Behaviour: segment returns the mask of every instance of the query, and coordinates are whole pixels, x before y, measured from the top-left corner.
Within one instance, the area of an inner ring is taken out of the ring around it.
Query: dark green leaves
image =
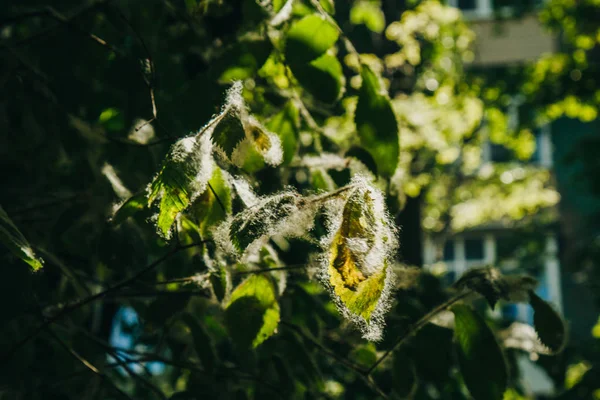
[[[285,50],[285,56],[288,63],[297,65],[307,63],[321,56],[337,41],[339,34],[336,28],[325,18],[317,14],[312,14],[293,24],[287,34],[287,38]]]
[[[231,158],[233,152],[237,147],[245,138],[245,133],[244,126],[242,121],[239,108],[234,104],[228,106],[218,118],[219,119],[212,133],[213,142],[218,148],[222,150],[227,157]]]
[[[17,257],[29,264],[35,272],[43,267],[43,260],[35,255],[30,245],[27,240],[14,224],[2,207],[0,205],[0,241]]]
[[[206,371],[213,371],[217,358],[213,347],[211,338],[203,327],[193,315],[185,314],[181,317],[190,330],[196,353]]]
[[[256,347],[273,334],[278,326],[280,315],[279,305],[276,300],[276,291],[272,281],[265,274],[257,274],[251,276],[241,283],[233,292],[225,312],[225,321],[231,336],[235,343],[242,348]]]
[[[335,56],[325,53],[328,49],[334,45],[339,35],[337,28],[325,18],[317,14],[312,14],[295,23],[288,32],[285,50],[286,61],[300,85],[310,93],[316,99],[325,103],[332,103],[338,100],[344,85],[344,79],[341,65]]]
[[[379,172],[385,176],[391,176],[394,172],[398,163],[399,149],[398,128],[396,118],[386,91],[380,79],[367,65],[363,64],[361,70],[362,83],[359,93],[358,101],[355,113],[355,123],[361,143],[371,154],[376,161]]]
[[[538,334],[540,341],[553,353],[558,353],[565,347],[567,335],[564,322],[557,312],[553,308],[550,304],[543,300],[532,291],[529,292],[530,299],[530,303],[534,311],[534,326]]]
[[[323,54],[322,56],[306,64],[295,66],[293,70],[294,75],[303,88],[312,94],[315,99],[325,103],[332,103],[338,100],[342,92],[344,85],[344,78],[341,65],[336,57],[328,54]]]
[[[498,344],[494,335],[483,319],[470,308],[463,305],[455,305],[452,309],[455,315],[455,326],[456,348],[460,369],[467,387],[475,400],[502,400],[504,392],[507,386],[507,365],[501,349]]]
[[[415,365],[412,359],[400,350],[395,352],[393,361],[392,370],[393,386],[394,392],[400,396],[400,398],[412,398],[418,386],[418,378]]]
[[[297,210],[296,204],[297,200],[296,194],[292,193],[286,193],[267,198],[258,204],[241,213],[237,214],[230,223],[228,231],[228,237],[238,251],[243,251],[254,242],[265,236],[269,236],[276,232],[276,227],[281,224],[283,220]]]

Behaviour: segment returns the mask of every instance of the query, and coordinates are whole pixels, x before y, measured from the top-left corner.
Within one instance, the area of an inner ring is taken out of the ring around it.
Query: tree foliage
[[[100,0],[78,4],[68,1],[49,6],[11,4],[2,20],[1,148],[5,188],[0,198],[0,239],[12,255],[6,255],[0,347],[0,393],[10,398],[111,398],[317,398],[464,398],[493,399],[524,391],[509,367],[517,351],[498,339],[501,327],[485,321],[483,297],[493,307],[498,301],[531,303],[535,312],[534,353],[555,354],[565,348],[566,330],[562,318],[536,293],[533,278],[504,276],[494,267],[469,270],[455,286],[445,287],[439,277],[407,262],[402,239],[427,232],[439,239],[487,222],[520,227],[523,222],[553,223],[558,195],[546,170],[514,164],[492,165],[484,161],[480,150],[488,138],[526,160],[533,154],[532,133],[526,127],[508,128],[505,108],[489,94],[498,88],[465,70],[473,35],[457,10],[431,0],[387,10],[380,2],[284,1],[189,1],[123,2]],[[414,226],[396,226],[409,201],[421,201],[424,219]],[[452,310],[452,323],[441,327],[438,318]],[[29,274],[23,261],[39,272]]]

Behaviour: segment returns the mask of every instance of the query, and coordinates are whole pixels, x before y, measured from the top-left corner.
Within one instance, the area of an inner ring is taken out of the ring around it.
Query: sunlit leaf
[[[207,238],[211,236],[211,229],[220,222],[224,221],[231,212],[232,205],[231,194],[231,189],[228,183],[224,178],[221,168],[215,168],[212,176],[208,183],[210,186],[198,198],[192,207],[193,213],[199,226],[202,237]]]
[[[120,224],[128,218],[147,207],[146,193],[140,192],[127,199],[124,203],[120,205],[111,218],[111,222],[116,225]]]
[[[14,224],[2,207],[0,205],[0,241],[16,256],[30,265],[33,271],[37,271],[43,267],[43,260],[36,256],[28,241]]]
[[[567,335],[565,324],[563,320],[550,304],[542,299],[535,293],[535,292],[529,291],[530,303],[534,311],[534,326],[538,334],[540,340],[551,352],[556,353],[562,351],[566,343]]]
[[[344,77],[341,64],[336,57],[328,54],[323,54],[322,56],[306,64],[291,66],[294,75],[303,88],[307,90],[316,99],[325,103],[332,103],[338,100],[342,92],[344,85]]]
[[[469,391],[475,400],[502,400],[504,392],[507,386],[507,364],[501,349],[494,335],[483,319],[469,307],[464,305],[455,305],[452,309],[455,315],[455,326],[456,348],[460,369],[466,385]]]
[[[206,183],[212,174],[213,162],[211,154],[212,146],[208,136],[191,136],[180,140],[174,144],[166,158],[160,171],[148,188],[148,206],[159,200],[159,210],[156,220],[159,233],[166,238],[171,238],[171,227],[178,215],[190,205],[192,201],[206,189]]]
[[[233,291],[225,312],[225,321],[234,342],[243,348],[256,347],[269,337],[275,333],[280,319],[280,310],[276,298],[276,291],[272,281],[265,274],[256,274],[249,277],[245,280]]]
[[[325,53],[337,41],[339,34],[336,28],[325,18],[317,14],[312,14],[293,24],[287,34],[285,53],[286,61],[292,65],[304,64],[316,59]]]
[[[360,0],[354,3],[350,12],[350,20],[354,25],[363,24],[370,30],[377,33],[383,32],[385,25],[385,16],[380,4],[377,2]]]
[[[385,216],[382,199],[379,193],[367,187],[359,187],[350,194],[343,209],[340,224],[331,240],[327,261],[326,272],[323,276],[326,285],[330,287],[335,300],[343,314],[359,325],[363,331],[364,337],[375,340],[380,338],[383,314],[387,310],[390,291],[388,287],[392,273],[388,258],[395,246],[393,233]]]
[[[224,267],[220,267],[215,270],[210,272],[209,279],[213,289],[215,295],[219,301],[223,301],[227,294],[230,285],[229,280],[227,275],[227,271]]]
[[[274,115],[266,124],[267,129],[279,136],[283,150],[283,165],[288,165],[292,160],[297,151],[298,143],[298,137],[299,115],[298,109],[294,106],[293,102],[288,101],[281,111]]]
[[[361,67],[362,82],[355,113],[355,124],[363,147],[370,152],[377,164],[379,172],[387,177],[393,174],[398,163],[399,153],[399,145],[397,121],[388,96],[379,77],[364,63]]]

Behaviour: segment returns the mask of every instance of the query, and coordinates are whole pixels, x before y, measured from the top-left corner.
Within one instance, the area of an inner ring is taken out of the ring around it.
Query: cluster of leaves
[[[336,5],[326,0],[306,2],[289,0],[268,2],[165,2],[152,6],[118,5],[100,1],[68,13],[49,8],[11,18],[8,34],[7,88],[18,92],[16,112],[3,97],[7,128],[26,122],[27,134],[12,144],[4,159],[9,167],[22,166],[24,157],[40,162],[35,168],[7,178],[6,213],[1,212],[0,238],[15,255],[39,270],[42,264],[16,226],[23,230],[47,264],[38,274],[26,274],[16,261],[9,264],[12,276],[3,295],[21,300],[6,314],[7,326],[2,331],[2,391],[22,397],[54,395],[72,398],[89,389],[92,397],[183,398],[313,397],[323,392],[332,397],[367,398],[393,396],[425,398],[432,392],[460,398],[467,396],[465,386],[475,399],[500,399],[508,386],[519,389],[517,376],[508,375],[510,332],[501,346],[494,331],[466,301],[481,294],[493,306],[497,300],[530,302],[535,311],[535,335],[517,351],[554,354],[564,347],[565,327],[551,307],[533,293],[531,281],[504,278],[494,269],[475,270],[447,292],[435,277],[400,265],[395,218],[409,199],[422,199],[439,208],[427,230],[440,231],[449,216],[456,231],[490,220],[520,220],[556,203],[555,192],[545,186],[550,177],[532,168],[516,179],[529,196],[524,204],[506,188],[491,193],[505,196],[507,208],[499,210],[477,205],[476,218],[464,214],[475,199],[447,194],[452,186],[485,199],[507,170],[481,178],[484,165],[479,151],[488,131],[506,121],[503,112],[477,99],[479,89],[460,82],[472,37],[458,11],[428,0],[388,25],[381,7],[364,1]],[[21,41],[33,41],[47,30],[79,50],[61,49],[61,58],[81,53],[71,75],[49,62],[47,46],[35,44],[22,53],[12,47]],[[384,57],[362,52],[346,32],[345,15],[350,26],[366,28],[395,49]],[[131,346],[122,345],[110,335],[116,304],[141,319],[130,328]],[[43,203],[33,202],[30,227],[19,204],[31,193],[43,193],[52,190],[54,213],[45,214]],[[449,308],[454,314],[454,332],[429,323]],[[519,133],[496,127],[496,142],[519,143]],[[26,384],[16,378],[36,364],[42,373]],[[73,76],[93,82],[88,89],[68,85]],[[421,236],[420,225],[403,227],[405,235]],[[156,361],[163,367],[160,373],[147,372]],[[45,102],[28,102],[39,90]],[[47,145],[43,158],[35,158],[40,145]],[[196,132],[181,138],[170,132]],[[138,120],[152,110],[152,120]],[[478,182],[481,191],[467,187]],[[223,90],[228,92],[219,110]],[[461,375],[451,374],[459,364]]]

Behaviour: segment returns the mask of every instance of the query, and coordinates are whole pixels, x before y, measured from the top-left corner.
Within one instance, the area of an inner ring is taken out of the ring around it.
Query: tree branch
[[[109,294],[128,286],[133,283],[142,276],[172,256],[183,250],[188,249],[203,244],[203,242],[193,244],[175,247],[165,254],[139,271],[131,277],[124,280],[94,295],[81,299],[70,305],[64,307],[53,316],[47,319],[31,333],[12,346],[12,348],[0,358],[0,362],[6,362],[14,355],[16,351],[33,339],[48,326],[64,317],[74,311],[86,305],[102,298]]]

